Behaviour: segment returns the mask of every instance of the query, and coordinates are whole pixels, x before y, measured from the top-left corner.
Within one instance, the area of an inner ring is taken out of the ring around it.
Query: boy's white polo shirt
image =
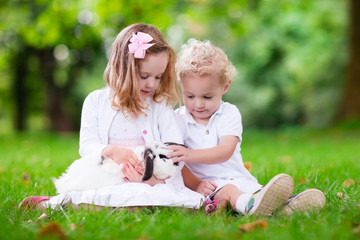
[[[198,177],[202,179],[209,179],[213,180],[218,179],[240,178],[244,177],[256,181],[256,179],[245,169],[240,152],[240,147],[242,131],[241,114],[236,106],[226,102],[222,102],[219,108],[211,117],[207,126],[199,124],[195,121],[189,112],[184,106],[176,111],[183,135],[185,145],[190,149],[204,149],[214,147],[218,145],[221,137],[230,135],[238,137],[239,141],[233,154],[230,159],[222,163],[216,164],[187,164],[191,171]]]

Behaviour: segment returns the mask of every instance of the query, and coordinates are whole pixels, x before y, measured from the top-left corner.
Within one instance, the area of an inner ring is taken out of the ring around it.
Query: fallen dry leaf
[[[23,173],[22,175],[22,179],[23,181],[30,180],[30,175],[27,173]]]
[[[252,169],[252,162],[244,162],[244,167],[249,171],[253,170]]]
[[[70,230],[72,231],[78,228],[80,228],[84,225],[81,223],[77,225],[73,223],[72,222],[69,226]]]
[[[62,229],[60,225],[58,223],[52,222],[53,223],[49,223],[42,227],[42,229],[38,232],[37,236],[41,238],[48,237],[55,237],[63,239],[66,238],[66,234]]]
[[[360,235],[360,225],[356,225],[358,226],[354,226],[353,231],[355,234]]]
[[[346,180],[342,183],[343,188],[344,187],[348,187],[354,185],[355,185],[355,181],[352,179],[348,179]]]
[[[76,229],[76,224],[72,223],[70,225],[70,230],[72,231]]]
[[[292,160],[291,156],[287,155],[282,156],[280,157],[280,161],[283,163],[286,163],[287,164],[292,162]]]
[[[298,182],[301,184],[307,183],[308,181],[308,179],[306,178],[298,178]]]
[[[338,198],[343,199],[344,199],[343,194],[342,192],[338,192],[337,195]]]
[[[257,221],[245,224],[240,225],[239,228],[240,231],[251,232],[257,229],[264,229],[268,227],[268,222],[265,220],[259,220]]]
[[[25,185],[31,185],[31,181],[30,176],[28,173],[23,173],[22,176],[22,184]]]
[[[42,220],[47,218],[48,216],[44,213],[40,215],[37,219],[38,220]]]

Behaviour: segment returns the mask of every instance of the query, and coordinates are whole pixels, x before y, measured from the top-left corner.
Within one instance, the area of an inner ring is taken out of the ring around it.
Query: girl
[[[140,183],[143,170],[140,163],[131,149],[153,141],[183,143],[182,137],[175,123],[175,117],[171,107],[180,99],[177,87],[174,67],[176,58],[176,54],[169,45],[160,31],[152,25],[142,24],[134,24],[122,30],[118,35],[112,47],[112,51],[104,75],[108,86],[104,89],[94,91],[85,99],[82,111],[80,135],[80,147],[79,152],[82,157],[101,152],[111,158],[119,164],[125,163],[123,171],[129,183],[115,186],[104,187],[97,190],[75,191],[53,197],[31,197],[24,200],[21,206],[28,206],[39,205],[53,208],[64,203],[81,204],[93,204],[99,206],[121,207],[128,206],[183,206],[191,208],[198,208],[204,196],[185,187],[180,172],[175,176],[165,181],[161,181],[153,177],[145,183]]]

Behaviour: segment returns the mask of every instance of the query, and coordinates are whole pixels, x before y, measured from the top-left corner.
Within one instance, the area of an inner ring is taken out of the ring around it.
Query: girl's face
[[[217,76],[214,75],[200,76],[197,74],[191,74],[181,79],[181,85],[184,104],[196,122],[203,125],[207,125],[212,115],[217,111],[220,106],[223,94],[225,94],[229,88],[230,82],[223,86]]]
[[[150,96],[152,96],[159,87],[162,76],[166,69],[168,62],[169,57],[167,52],[160,52],[162,53],[151,54],[147,54],[145,58],[139,61],[139,74],[138,83],[140,94],[142,99],[145,100]]]

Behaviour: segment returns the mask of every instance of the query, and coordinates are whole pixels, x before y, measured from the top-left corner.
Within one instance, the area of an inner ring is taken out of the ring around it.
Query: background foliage
[[[57,131],[78,130],[82,101],[90,91],[104,86],[103,73],[112,42],[119,31],[128,25],[137,22],[143,22],[153,24],[162,30],[171,44],[177,51],[188,38],[193,37],[203,40],[209,39],[216,45],[224,49],[238,70],[238,74],[225,98],[238,106],[242,113],[245,126],[272,128],[290,125],[330,126],[334,121],[341,97],[347,61],[348,21],[348,2],[331,0],[305,1],[225,0],[173,0],[129,1],[121,0],[97,1],[42,0],[30,1],[4,0],[0,5],[0,122],[4,127],[2,131],[13,129],[49,129]]]

